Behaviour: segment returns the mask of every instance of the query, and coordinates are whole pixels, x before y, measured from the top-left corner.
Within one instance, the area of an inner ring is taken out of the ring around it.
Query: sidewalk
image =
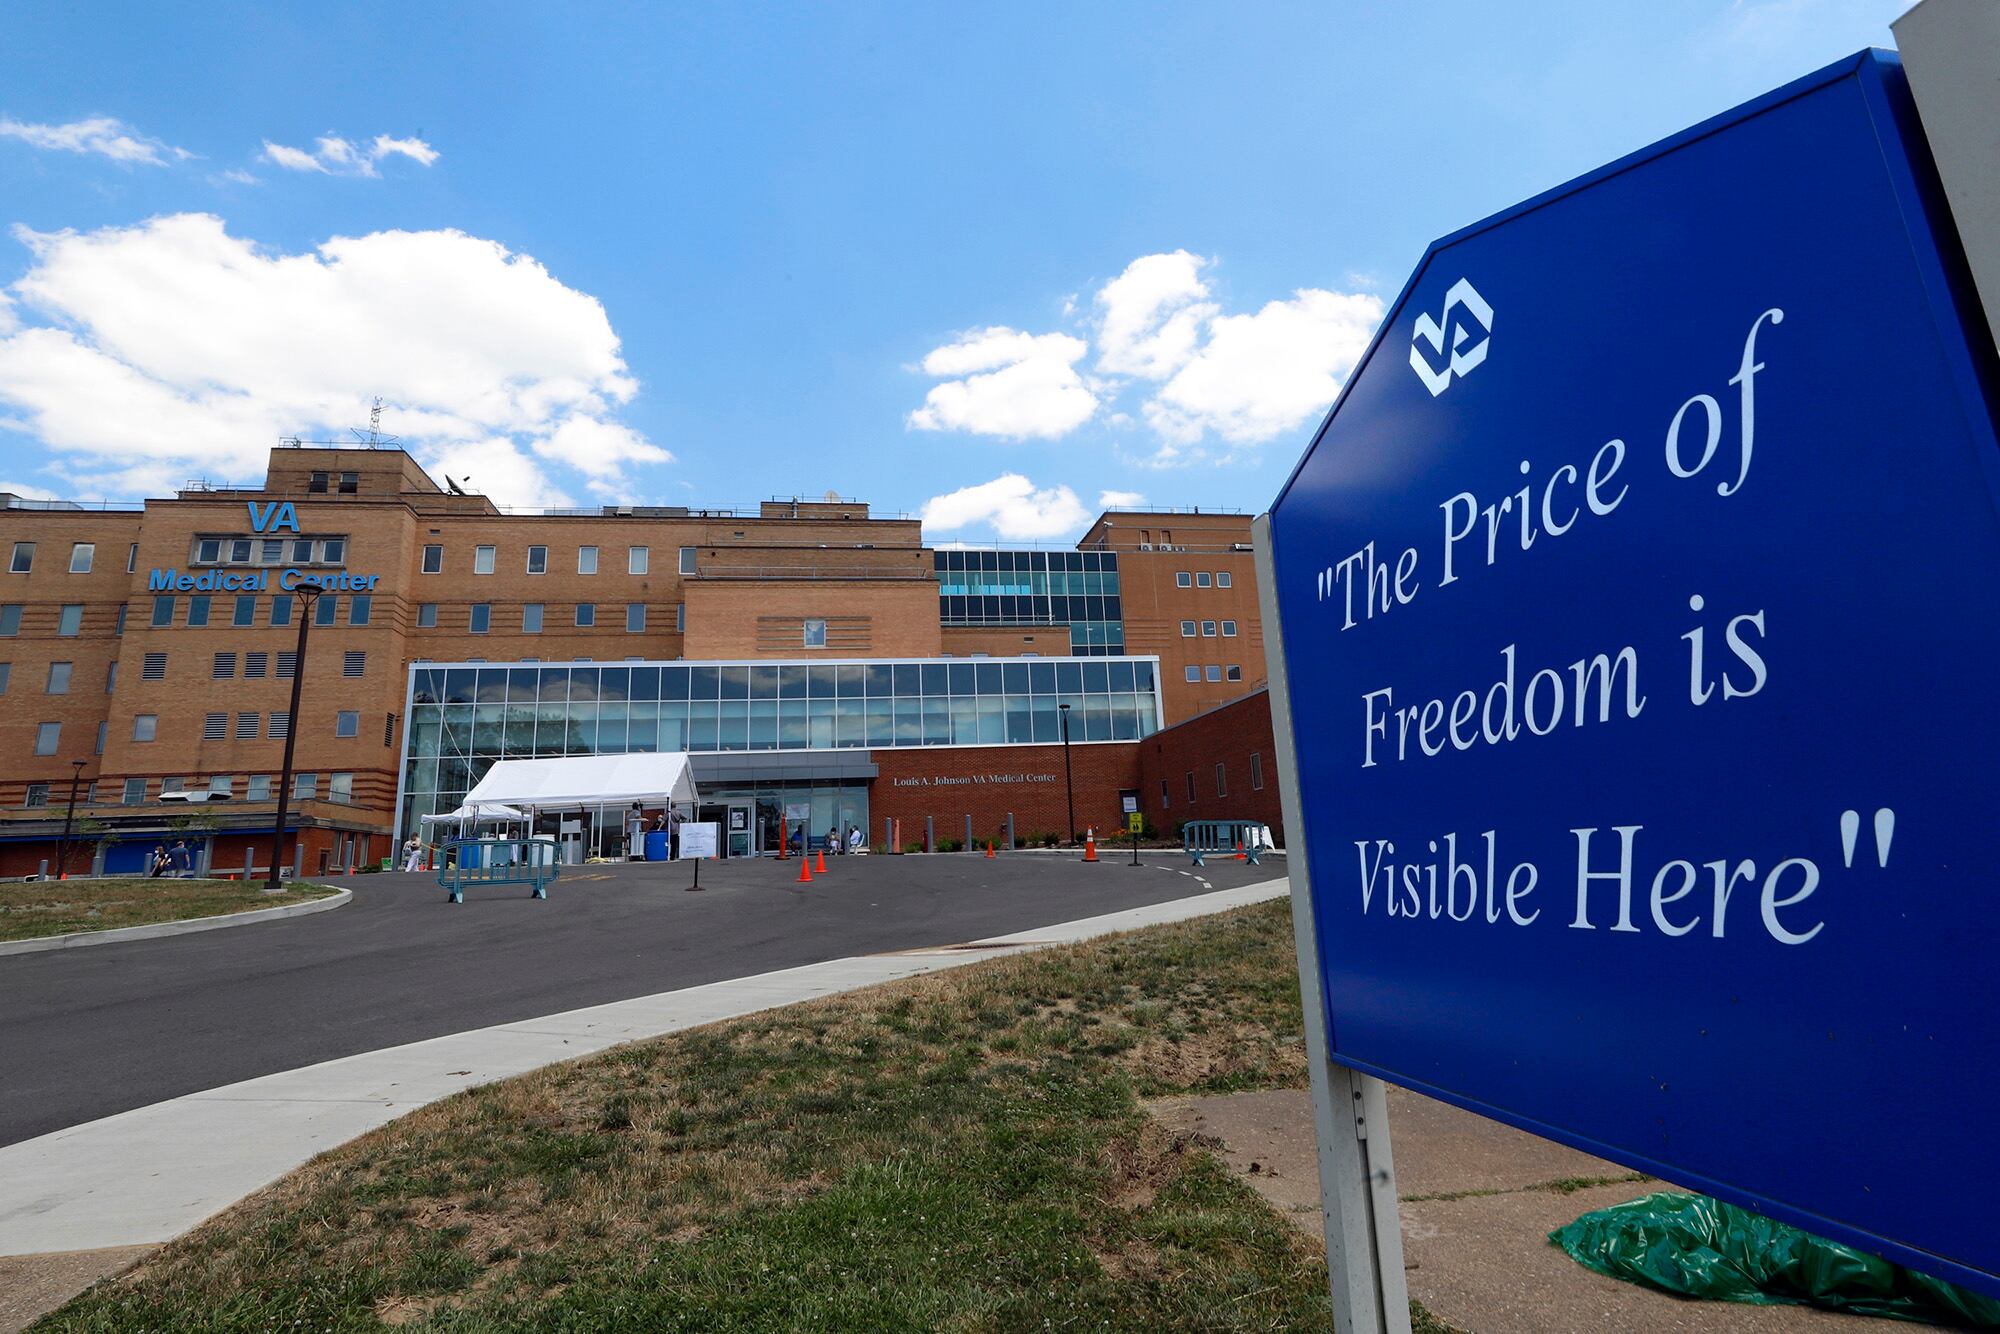
[[[1711,1334],[1784,1334],[1791,1331],[1859,1331],[1870,1322],[1883,1329],[1909,1326],[1798,1307],[1770,1307],[1687,1300],[1607,1278],[1582,1267],[1545,1239],[1548,1233],[1582,1214],[1666,1187],[1610,1163],[1392,1085],[1388,1097],[1409,1293],[1442,1320],[1470,1334]],[[1162,1100],[1149,1106],[1155,1116],[1172,1129],[1213,1136],[1230,1165],[1293,1222],[1316,1238],[1322,1235],[1310,1094],[1300,1089]]]

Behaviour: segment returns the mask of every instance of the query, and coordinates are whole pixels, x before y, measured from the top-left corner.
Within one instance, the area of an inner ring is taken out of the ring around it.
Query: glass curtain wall
[[[933,552],[940,591],[940,622],[947,626],[986,625],[1069,625],[1071,632],[1071,654],[1079,656],[1119,656],[1125,652],[1116,553],[1092,551],[1021,551],[952,549]]]
[[[1158,730],[1157,663],[1153,658],[1034,658],[1030,659],[769,663],[696,663],[415,665],[405,734],[403,831],[421,814],[450,812],[495,759],[663,751],[720,752],[1053,743],[1061,741],[1060,705],[1068,704],[1072,743],[1137,740]]]

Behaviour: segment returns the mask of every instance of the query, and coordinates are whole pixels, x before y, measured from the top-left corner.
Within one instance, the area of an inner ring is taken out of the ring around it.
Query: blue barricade
[[[1265,826],[1262,821],[1246,820],[1187,821],[1182,827],[1184,850],[1192,859],[1193,866],[1205,865],[1205,854],[1218,853],[1233,855],[1240,845],[1248,864],[1260,864],[1260,841]]]
[[[459,839],[445,843],[442,863],[437,873],[438,884],[449,891],[449,902],[462,903],[466,885],[525,884],[532,886],[532,898],[547,899],[546,886],[559,877],[558,848],[554,839],[536,838],[528,839]]]

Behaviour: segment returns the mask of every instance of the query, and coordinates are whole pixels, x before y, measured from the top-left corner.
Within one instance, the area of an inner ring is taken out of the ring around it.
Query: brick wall
[[[1269,825],[1281,846],[1284,842],[1274,738],[1268,692],[1261,690],[1160,732],[1138,743],[1142,809],[1157,828],[1177,830],[1188,820],[1253,819]],[[1226,795],[1218,793],[1218,764]],[[1194,795],[1190,798],[1190,773]]]
[[[1017,838],[1050,831],[1066,836],[1069,827],[1062,745],[1043,746],[965,747],[873,751],[880,774],[870,790],[871,840],[880,841],[884,817],[901,818],[904,843],[922,842],[925,816],[934,817],[937,836],[963,838],[965,815],[973,815],[975,838],[1003,837],[1007,812],[1014,812]],[[1120,795],[1137,787],[1139,743],[1089,743],[1070,746],[1078,837],[1091,825],[1103,836],[1122,827]]]

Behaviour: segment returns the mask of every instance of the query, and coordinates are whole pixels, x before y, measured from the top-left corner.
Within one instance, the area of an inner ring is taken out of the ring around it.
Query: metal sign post
[[[1318,1152],[1323,1226],[1336,1329],[1341,1334],[1409,1334],[1410,1323],[1399,1211],[1384,1086],[1380,1080],[1331,1062],[1303,814],[1300,802],[1295,747],[1269,516],[1256,518],[1252,530],[1282,811],[1287,838],[1287,864]]]

